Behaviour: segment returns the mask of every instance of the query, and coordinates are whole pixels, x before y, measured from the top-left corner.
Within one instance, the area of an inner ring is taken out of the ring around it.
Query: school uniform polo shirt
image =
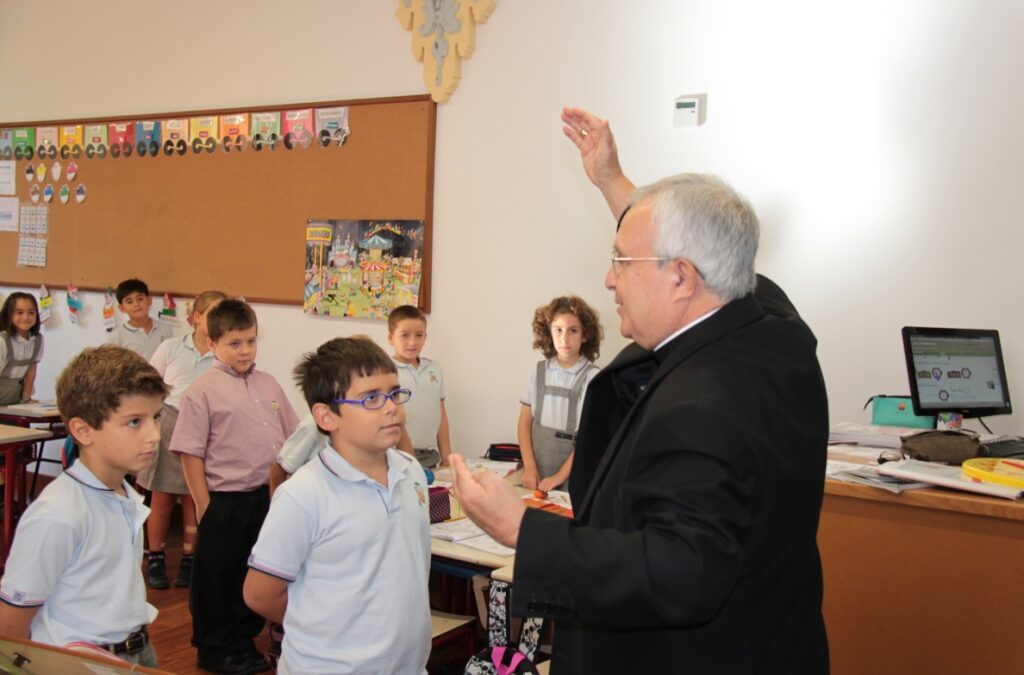
[[[164,402],[175,408],[179,407],[181,397],[191,384],[207,371],[215,359],[213,351],[209,350],[204,354],[200,354],[194,343],[192,333],[164,340],[149,360],[172,390]]]
[[[545,371],[545,381],[548,386],[570,388],[579,373],[592,362],[582,356],[572,367],[567,369],[560,366],[556,357],[547,360]],[[541,419],[537,421],[543,426],[555,429],[565,429],[567,421],[569,402],[567,397],[546,395],[542,406]],[[520,401],[535,410],[536,406],[537,369],[535,363],[530,369],[527,383],[522,393]],[[586,383],[577,406],[577,417],[572,428],[578,428],[587,386],[600,370],[592,368],[585,377]]]
[[[421,356],[419,366],[403,363],[393,359],[397,369],[400,386],[413,392],[411,399],[404,405],[406,414],[406,428],[415,449],[438,449],[437,436],[441,421],[441,403],[445,398],[444,382],[441,367],[438,362]]]
[[[158,610],[147,602],[141,567],[143,547],[142,526],[149,512],[140,495],[122,481],[125,497],[105,487],[80,460],[49,484],[22,515],[0,587],[0,600],[20,608],[39,607],[30,625],[30,639],[57,646],[78,642],[104,644],[122,642],[133,632],[155,620]]]
[[[42,359],[44,348],[43,336],[41,333],[27,339],[19,335],[11,335],[11,344],[13,355],[13,360],[22,360],[31,358],[35,340],[39,340],[39,350],[33,362],[38,363]],[[27,373],[30,368],[31,364],[20,366],[12,366],[7,376],[12,379],[22,379]],[[0,338],[0,371],[2,371],[8,360],[6,340]]]
[[[424,673],[431,644],[428,584],[430,552],[427,484],[423,470],[408,454],[388,449],[388,486],[383,486],[353,467],[329,445],[277,489],[248,565],[289,582],[283,654],[278,666],[278,674],[347,673]]]
[[[283,390],[272,375],[252,368],[244,374],[238,374],[229,366],[215,359],[211,367],[190,386],[180,400],[179,415],[169,447],[171,452],[203,458],[208,489],[212,492],[244,492],[253,490],[267,483],[271,465],[275,460],[285,440],[297,428],[298,419]]]
[[[163,341],[174,336],[174,326],[155,319],[151,330],[148,334],[141,328],[135,327],[126,322],[113,330],[108,337],[108,343],[124,347],[142,355],[145,359],[149,360]]]
[[[311,414],[305,417],[291,436],[287,439],[278,456],[277,462],[286,473],[293,474],[317,455],[328,443],[329,437],[320,431],[314,419]]]

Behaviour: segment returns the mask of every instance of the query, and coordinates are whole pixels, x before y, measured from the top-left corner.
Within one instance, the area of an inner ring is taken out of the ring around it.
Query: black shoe
[[[165,553],[161,551],[147,553],[146,583],[149,588],[160,590],[170,588],[170,583],[167,576],[166,569]]]
[[[193,561],[193,554],[183,554],[179,566],[174,582],[175,588],[182,588],[189,587],[192,573]]]
[[[253,669],[254,665],[248,654],[242,653],[232,653],[216,658],[199,656],[196,663],[199,669],[221,675],[248,675],[249,673],[262,672]]]

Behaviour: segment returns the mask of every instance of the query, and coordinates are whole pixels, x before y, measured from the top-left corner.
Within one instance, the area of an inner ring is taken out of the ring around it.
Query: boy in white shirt
[[[121,347],[106,345],[84,350],[69,363],[56,384],[57,401],[68,430],[80,448],[79,460],[46,487],[22,516],[0,586],[0,634],[26,638],[60,647],[75,643],[88,643],[133,663],[156,668],[156,654],[148,639],[147,626],[156,618],[157,610],[147,602],[141,567],[143,541],[142,526],[150,510],[123,477],[148,465],[157,449],[160,440],[159,417],[167,389],[158,372],[139,355]]]
[[[107,342],[121,346],[140,354],[147,360],[151,359],[162,342],[174,336],[174,327],[161,321],[154,321],[150,315],[152,300],[147,284],[141,280],[133,278],[121,282],[114,291],[120,311],[127,315],[128,319],[109,334]]]
[[[408,407],[406,431],[398,447],[414,455],[424,468],[434,468],[439,464],[447,466],[451,450],[449,424],[445,403],[444,379],[440,364],[434,360],[421,356],[427,336],[427,325],[426,316],[417,306],[403,305],[391,310],[388,319],[388,341],[394,349],[393,359],[396,365],[400,384],[415,394]]]
[[[431,642],[428,585],[430,555],[427,481],[422,468],[411,456],[395,449],[404,424],[403,405],[412,394],[399,386],[394,362],[368,338],[336,338],[305,357],[294,371],[319,428],[330,437],[330,444],[278,488],[250,559],[244,590],[245,602],[256,612],[286,627],[278,673],[424,673]]]

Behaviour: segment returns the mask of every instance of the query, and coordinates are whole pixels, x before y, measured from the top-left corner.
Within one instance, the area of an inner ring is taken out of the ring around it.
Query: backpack
[[[499,581],[492,581],[489,588],[488,619],[488,634],[489,646],[470,658],[464,671],[465,675],[534,675],[538,673],[533,661],[539,641],[543,618],[527,618],[523,620],[518,646],[512,642],[508,617],[508,595],[510,584]]]

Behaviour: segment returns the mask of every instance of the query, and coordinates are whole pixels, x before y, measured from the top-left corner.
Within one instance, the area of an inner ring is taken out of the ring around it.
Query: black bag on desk
[[[905,456],[917,460],[959,465],[968,459],[978,456],[980,445],[978,435],[970,431],[954,431],[932,430],[900,437],[902,444],[901,451]]]
[[[507,443],[495,443],[490,445],[484,455],[486,459],[497,461],[522,462],[522,457],[519,444]]]

